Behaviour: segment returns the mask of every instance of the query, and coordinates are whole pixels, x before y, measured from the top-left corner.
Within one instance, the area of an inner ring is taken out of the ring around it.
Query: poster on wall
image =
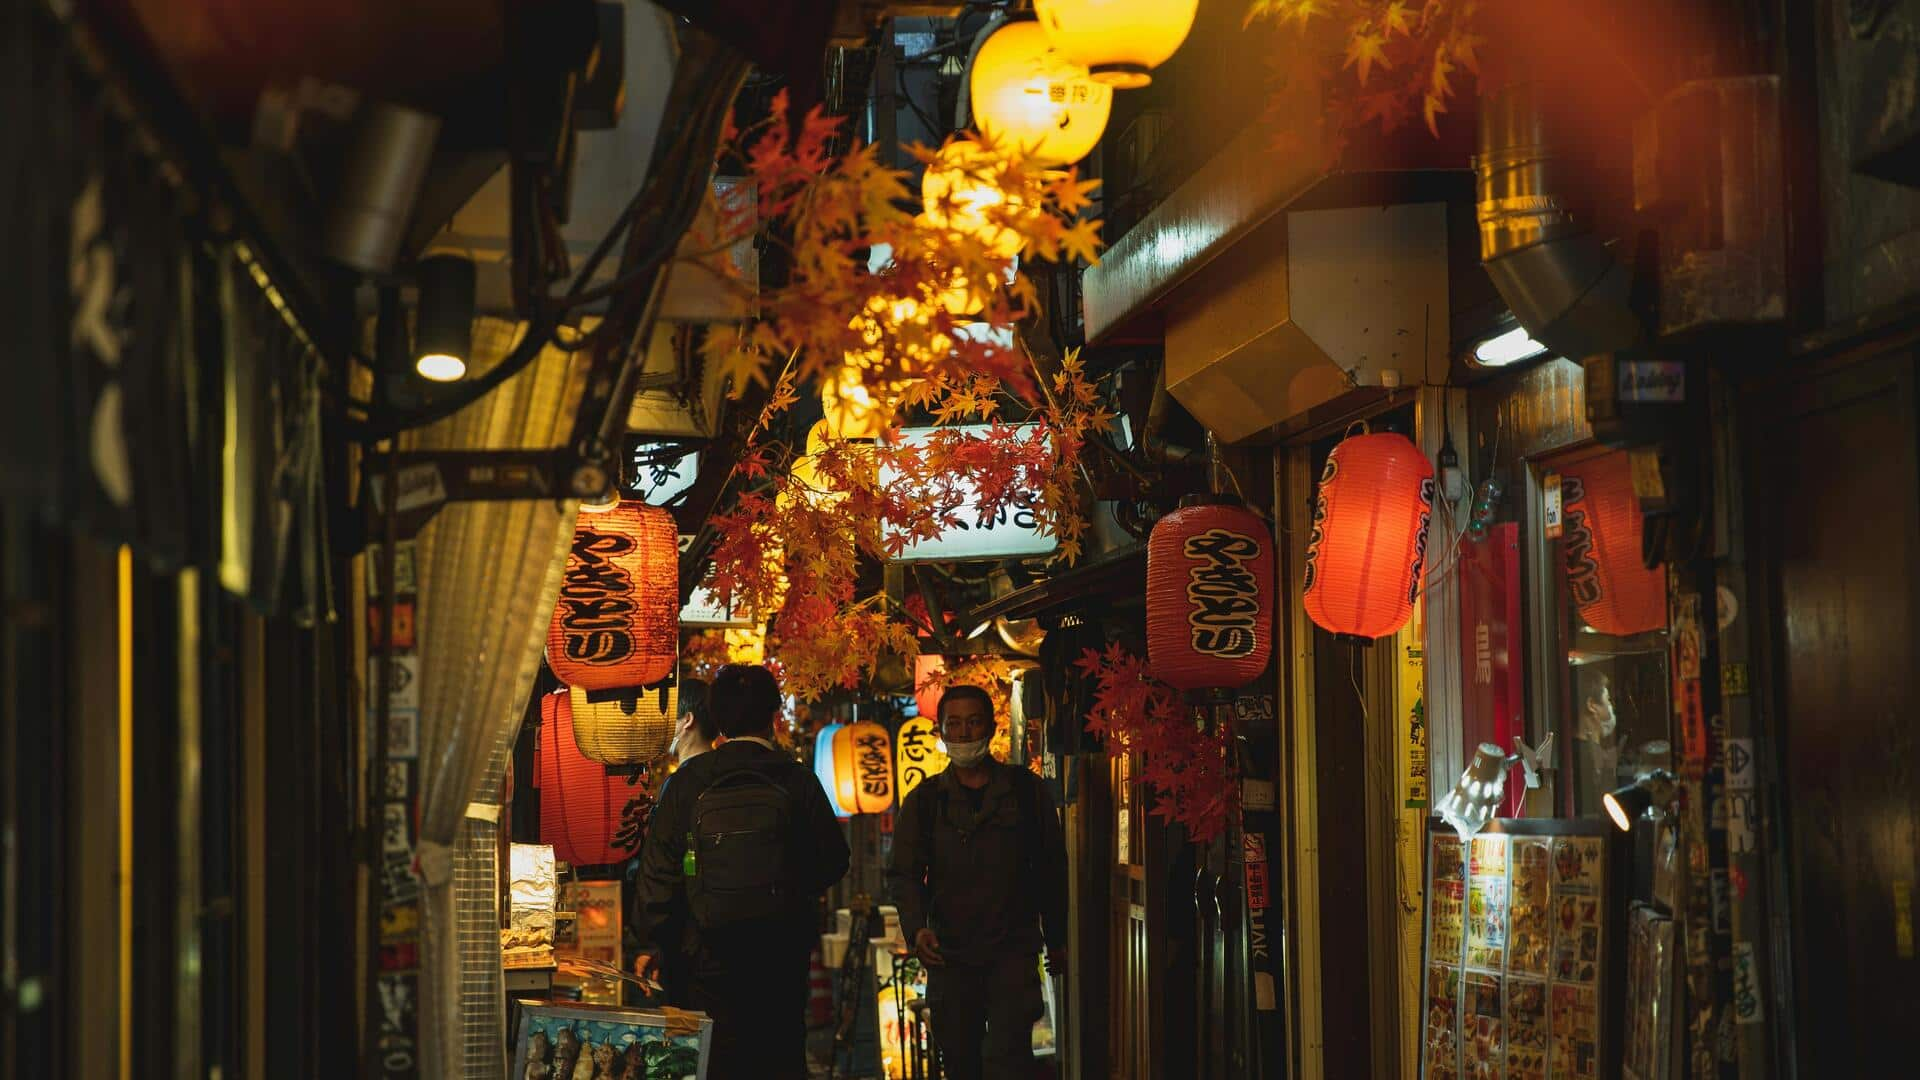
[[[1429,835],[1424,1012],[1420,1075],[1428,1080],[1576,1080],[1600,1075],[1606,920],[1607,849],[1599,826],[1558,822],[1499,821],[1464,844],[1451,827],[1439,823]]]

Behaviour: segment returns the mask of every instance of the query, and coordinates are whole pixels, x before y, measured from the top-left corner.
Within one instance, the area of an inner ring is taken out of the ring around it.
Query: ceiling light
[[[1503,367],[1540,356],[1548,351],[1548,347],[1532,338],[1525,327],[1515,325],[1513,328],[1482,340],[1474,346],[1473,355],[1477,364],[1489,367]]]
[[[416,267],[419,302],[416,315],[414,351],[416,372],[422,377],[437,382],[457,381],[465,376],[471,347],[471,331],[475,310],[476,273],[473,261],[459,256],[439,255],[420,260]]]

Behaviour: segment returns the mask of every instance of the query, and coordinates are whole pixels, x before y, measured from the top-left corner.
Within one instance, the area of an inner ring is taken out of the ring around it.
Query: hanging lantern
[[[1314,623],[1342,637],[1369,640],[1397,632],[1410,619],[1421,581],[1433,491],[1432,465],[1411,441],[1396,433],[1362,434],[1345,439],[1332,450],[1322,475],[1307,552],[1303,595],[1305,610]]]
[[[1596,631],[1626,637],[1662,628],[1667,621],[1664,571],[1645,567],[1642,556],[1643,515],[1633,487],[1630,460],[1625,453],[1611,453],[1581,464],[1561,477],[1568,589],[1581,618]]]
[[[958,233],[975,237],[996,256],[1010,260],[1017,255],[1026,241],[1016,230],[991,220],[992,211],[1004,203],[1007,195],[992,179],[1006,167],[993,152],[977,143],[961,140],[947,144],[923,173],[922,186],[926,225],[936,229],[950,229]]]
[[[938,727],[938,703],[945,688],[943,679],[946,669],[944,657],[937,654],[922,653],[916,656],[914,663],[914,696],[919,715],[929,718]]]
[[[822,381],[821,390],[825,435],[835,439],[872,439],[880,436],[888,420],[888,411],[884,404],[876,399],[866,385],[861,368],[854,364],[844,363]]]
[[[539,737],[535,780],[540,792],[540,841],[553,846],[558,857],[577,866],[598,866],[625,862],[639,849],[650,804],[636,774],[633,778],[610,773],[605,765],[585,757],[576,742],[570,694],[546,694],[541,701],[542,724]]]
[[[677,680],[669,680],[659,686],[635,690],[589,691],[576,687],[568,690],[573,736],[580,753],[593,761],[615,765],[646,764],[663,755],[671,744],[679,720]]]
[[[835,738],[845,725],[835,723],[824,725],[816,735],[814,746],[814,770],[837,817],[844,819],[852,816],[853,811],[840,801],[838,778],[839,772],[835,758],[836,749]]]
[[[989,33],[973,57],[968,86],[975,124],[988,141],[1008,149],[1019,148],[1035,165],[1061,166],[1080,160],[1092,150],[1106,128],[1112,106],[1112,87],[1090,79],[1087,67],[1059,55],[1036,20],[1028,17],[1006,22]]]
[[[1236,502],[1210,497],[1191,499],[1155,524],[1149,541],[1147,575],[1147,632],[1150,665],[1157,679],[1181,690],[1230,689],[1246,685],[1265,671],[1271,652],[1274,632],[1272,547],[1268,527],[1259,517]]]
[[[944,742],[940,739],[934,717],[929,713],[905,720],[901,725],[896,738],[897,791],[899,800],[903,802],[919,784],[945,770],[949,763]]]
[[[579,515],[548,637],[547,661],[556,676],[567,685],[592,690],[635,688],[657,684],[671,673],[677,656],[679,600],[677,530],[670,511],[637,502],[622,502],[615,510]]]
[[[1036,0],[1033,8],[1045,33],[1059,54],[1088,68],[1093,79],[1118,89],[1142,88],[1151,82],[1150,71],[1168,59],[1186,39],[1195,17],[1199,0]]]
[[[832,752],[836,802],[851,813],[882,813],[893,806],[893,761],[890,736],[882,725],[868,720],[838,727],[834,734]]]
[[[749,627],[724,629],[724,638],[727,654],[727,664],[761,665],[766,659],[764,628],[757,624]]]

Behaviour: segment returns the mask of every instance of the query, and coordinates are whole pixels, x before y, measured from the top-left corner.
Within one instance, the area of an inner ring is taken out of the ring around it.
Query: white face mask
[[[968,742],[948,742],[946,746],[948,755],[953,764],[963,768],[973,768],[983,763],[988,759],[991,737]]]

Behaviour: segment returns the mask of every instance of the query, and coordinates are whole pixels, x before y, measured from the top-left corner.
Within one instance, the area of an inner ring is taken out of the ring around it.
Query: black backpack
[[[792,797],[783,784],[750,767],[739,767],[718,775],[698,797],[693,807],[683,868],[690,911],[698,925],[708,929],[776,917],[790,910],[793,892],[794,807]]]

